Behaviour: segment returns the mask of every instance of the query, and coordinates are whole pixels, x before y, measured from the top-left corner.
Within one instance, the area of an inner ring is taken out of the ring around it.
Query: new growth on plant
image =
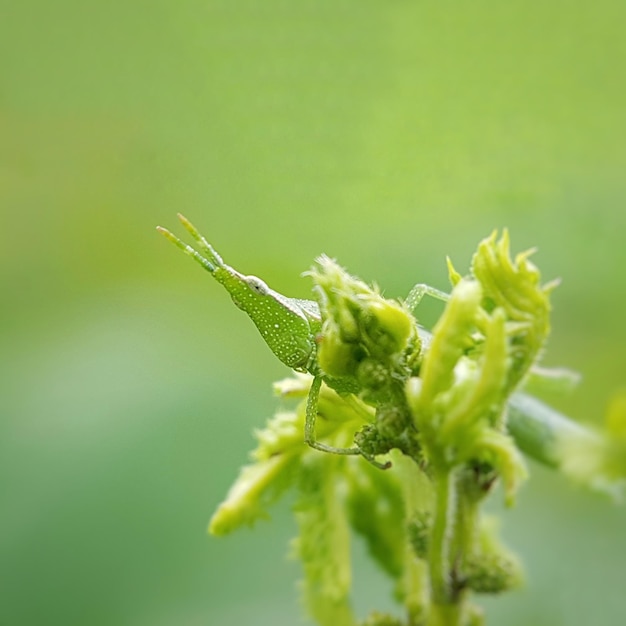
[[[556,283],[541,284],[539,271],[529,259],[532,250],[510,258],[508,232],[494,233],[479,244],[466,276],[459,273],[448,259],[451,294],[417,284],[403,302],[384,298],[376,287],[362,282],[325,255],[307,273],[313,283],[314,300],[291,299],[272,290],[258,277],[243,275],[227,265],[191,223],[179,216],[198,247],[189,246],[164,228],[158,230],[212,274],[228,290],[235,304],[249,315],[276,356],[296,373],[274,385],[284,407],[257,434],[257,448],[210,521],[209,532],[219,536],[267,517],[268,507],[290,487],[298,492],[294,512],[300,532],[293,546],[304,570],[303,595],[308,613],[321,626],[476,626],[484,622],[480,611],[472,602],[473,594],[496,594],[517,587],[522,579],[521,563],[499,540],[496,521],[483,514],[481,507],[496,483],[502,482],[506,503],[512,504],[520,484],[528,477],[522,452],[580,481],[616,493],[626,477],[626,401],[618,397],[608,415],[606,433],[597,433],[576,424],[521,390],[526,386],[574,380],[571,371],[545,369],[538,365],[549,332],[550,294]],[[362,622],[355,616],[351,604],[350,533],[363,536],[373,560],[393,580],[396,598],[403,609],[401,617],[373,612]],[[413,312],[425,294],[447,301],[442,315],[430,333],[420,326]]]

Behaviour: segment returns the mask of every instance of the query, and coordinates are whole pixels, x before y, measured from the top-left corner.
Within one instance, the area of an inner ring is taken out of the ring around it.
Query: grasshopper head
[[[286,297],[270,289],[264,281],[257,277],[244,275],[223,262],[222,258],[190,222],[183,216],[178,214],[180,221],[195,240],[202,252],[185,243],[169,231],[161,227],[156,228],[179,248],[212,274],[228,291],[237,307],[245,311],[255,324],[269,347],[282,362],[296,370],[307,371],[314,359],[315,343],[314,338],[317,321],[294,299]]]

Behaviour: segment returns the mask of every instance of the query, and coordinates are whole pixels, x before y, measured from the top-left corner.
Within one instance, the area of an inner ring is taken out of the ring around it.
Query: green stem
[[[452,604],[442,605],[433,603],[430,610],[428,620],[428,626],[460,626],[462,623],[462,611],[460,605],[456,604]]]
[[[431,580],[432,600],[428,624],[430,626],[439,626],[445,624],[449,626],[460,626],[461,608],[457,603],[453,593],[450,566],[450,552],[455,514],[455,493],[456,471],[442,464],[438,464],[434,477],[435,497],[434,517],[429,546],[428,563]]]
[[[471,557],[474,550],[479,511],[478,506],[477,489],[474,484],[470,484],[471,478],[464,475],[457,483],[456,519],[454,533],[452,555],[453,563],[457,573],[456,579],[463,575],[469,557]]]
[[[398,450],[393,450],[391,454],[392,462],[401,480],[405,509],[405,528],[417,517],[430,510],[433,496],[432,483],[419,468],[415,460],[404,455]],[[404,602],[408,616],[408,624],[423,624],[424,616],[427,612],[429,589],[429,579],[425,560],[421,558],[416,558],[414,550],[407,537],[405,549],[405,564],[401,584],[404,596]]]

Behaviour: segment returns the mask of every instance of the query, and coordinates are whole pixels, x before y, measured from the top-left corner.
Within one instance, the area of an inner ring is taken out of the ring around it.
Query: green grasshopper
[[[223,262],[222,258],[205,238],[185,217],[179,214],[180,222],[197,243],[199,250],[185,243],[165,228],[156,227],[162,234],[214,276],[229,292],[236,306],[248,314],[272,351],[281,362],[297,371],[311,374],[313,379],[307,399],[304,441],[312,448],[326,452],[348,455],[362,455],[376,466],[383,467],[373,459],[373,455],[365,452],[359,447],[339,448],[317,441],[315,431],[318,399],[322,382],[341,393],[341,387],[336,378],[327,375],[320,367],[317,360],[317,347],[321,337],[323,321],[318,302],[312,300],[289,298],[269,288],[264,281],[255,276],[244,275]],[[449,295],[422,283],[414,286],[403,305],[412,312],[425,294],[446,301]],[[428,341],[428,333],[420,328],[420,336],[423,341]]]

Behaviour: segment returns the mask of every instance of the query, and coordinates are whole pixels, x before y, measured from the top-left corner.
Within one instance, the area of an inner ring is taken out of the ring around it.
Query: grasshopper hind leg
[[[424,296],[426,295],[442,301],[447,302],[450,298],[449,294],[439,290],[426,284],[416,284],[409,293],[404,302],[410,311],[414,311],[421,301]]]
[[[359,447],[345,448],[341,448],[329,445],[318,441],[315,437],[315,425],[316,421],[319,395],[322,381],[321,377],[317,376],[313,380],[307,399],[305,425],[305,443],[314,449],[324,452],[341,455],[349,455],[354,456],[359,455],[363,456],[366,460],[379,469],[387,469],[392,464],[388,463],[382,464],[375,460],[374,456],[364,453]]]

